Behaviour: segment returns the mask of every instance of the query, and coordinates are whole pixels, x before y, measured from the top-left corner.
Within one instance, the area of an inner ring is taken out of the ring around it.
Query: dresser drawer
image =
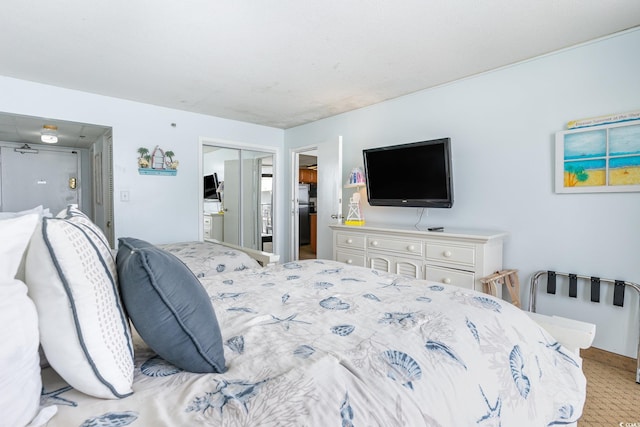
[[[431,260],[448,262],[470,266],[474,266],[475,262],[475,248],[471,246],[453,245],[447,244],[427,243],[426,253],[427,259]]]
[[[212,220],[211,216],[206,214],[205,214],[203,218],[203,230],[204,238],[207,239],[211,238]]]
[[[342,262],[346,264],[360,266],[365,267],[365,259],[363,254],[354,253],[346,251],[337,250],[335,256],[335,261]]]
[[[426,271],[426,278],[427,280],[445,284],[449,284],[468,289],[474,289],[474,274],[472,273],[439,267],[427,266]]]
[[[336,233],[335,242],[336,246],[347,248],[351,248],[360,250],[364,250],[365,246],[365,239],[363,235],[352,234],[348,233]]]
[[[392,251],[396,253],[406,255],[421,256],[424,254],[422,241],[418,240],[406,239],[401,240],[384,238],[379,236],[367,236],[367,247],[370,249],[374,249],[380,251]]]

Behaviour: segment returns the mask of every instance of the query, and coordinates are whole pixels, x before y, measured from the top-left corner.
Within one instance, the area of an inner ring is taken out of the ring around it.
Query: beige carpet
[[[300,260],[307,259],[315,259],[317,258],[316,253],[313,252],[310,245],[304,245],[299,247],[299,258]]]
[[[587,398],[583,414],[578,423],[578,427],[604,427],[608,426],[623,427],[640,427],[640,384],[635,383],[634,359],[624,358],[631,360],[633,363],[619,363],[620,356],[612,358],[600,350],[596,353],[583,353],[583,369],[587,378]]]

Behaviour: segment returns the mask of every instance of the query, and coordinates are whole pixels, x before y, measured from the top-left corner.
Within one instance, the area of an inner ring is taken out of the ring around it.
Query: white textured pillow
[[[43,207],[44,206],[40,205],[33,208],[17,212],[0,212],[0,220],[19,217],[22,216],[34,213],[40,216],[45,216]],[[49,211],[47,208],[47,212]]]
[[[10,280],[0,280],[0,344],[0,413],[2,417],[0,425],[7,426],[24,426],[30,423],[32,419],[38,413],[42,384],[38,350],[39,340],[37,312],[34,305],[27,295],[27,287],[20,280],[12,279]]]
[[[5,219],[0,219],[0,279],[13,279],[16,275],[26,248],[39,218],[39,214],[34,213],[24,215]]]
[[[36,304],[39,319],[41,343],[50,364],[73,388],[93,396],[103,398],[122,398],[132,393],[133,369],[133,348],[128,321],[125,315],[118,290],[115,261],[104,234],[81,211],[67,218],[44,218],[32,238],[26,260],[26,277],[30,295]]]
[[[82,222],[87,223],[93,224],[93,222],[79,209],[77,205],[74,204],[70,204],[62,210],[56,214],[56,218],[70,219],[74,218]]]
[[[4,216],[9,219],[0,219],[0,412],[3,425],[15,426],[28,424],[36,414],[39,407],[41,387],[41,381],[38,349],[39,339],[37,314],[33,303],[27,296],[27,288],[21,281],[14,279],[23,255],[39,218],[38,212],[17,216]]]

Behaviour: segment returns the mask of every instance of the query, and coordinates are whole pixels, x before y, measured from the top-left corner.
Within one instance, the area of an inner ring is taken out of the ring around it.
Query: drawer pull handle
[[[353,240],[350,238],[349,237],[346,241],[347,244],[349,244],[353,243]]]
[[[445,251],[443,252],[443,256],[448,258],[452,256],[452,252],[447,250],[448,251]]]
[[[375,240],[371,242],[371,245],[374,246],[378,246],[378,241],[375,241]]]
[[[451,279],[449,278],[444,278],[442,281],[442,283],[447,284],[451,284]]]
[[[407,247],[408,251],[412,251],[411,252],[415,251],[415,247],[414,245],[410,245]]]
[[[353,260],[351,259],[347,259],[346,262],[346,264],[352,264],[353,262]]]

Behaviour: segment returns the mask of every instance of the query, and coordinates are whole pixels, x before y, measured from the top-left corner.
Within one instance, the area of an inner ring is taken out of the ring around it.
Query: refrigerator
[[[310,214],[309,191],[310,187],[309,184],[299,184],[298,197],[299,232],[299,246],[310,244]]]

